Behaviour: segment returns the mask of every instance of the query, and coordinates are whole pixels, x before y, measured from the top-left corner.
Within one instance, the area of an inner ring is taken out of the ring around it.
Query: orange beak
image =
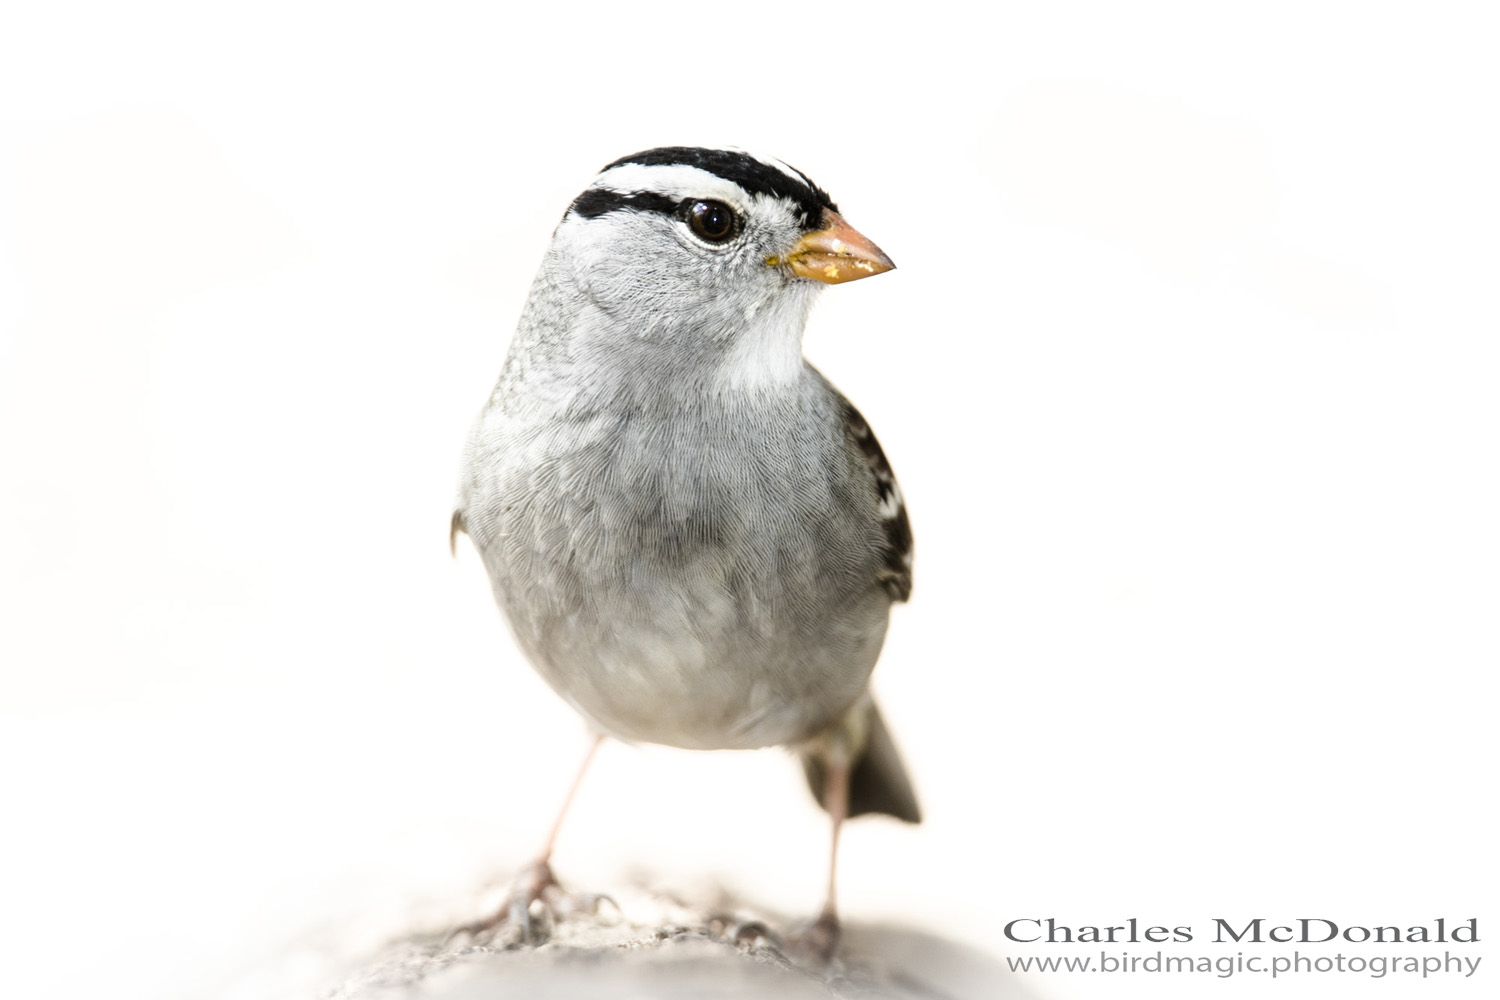
[[[848,225],[837,213],[825,210],[822,229],[805,235],[785,258],[767,260],[768,264],[785,263],[799,276],[831,284],[855,280],[894,269],[895,265],[875,244]]]

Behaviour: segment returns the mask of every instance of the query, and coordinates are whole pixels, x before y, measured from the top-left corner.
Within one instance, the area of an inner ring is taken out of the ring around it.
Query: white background
[[[1479,916],[1484,943],[1458,950],[1497,963],[1494,689],[1500,592],[1496,284],[1500,214],[1494,29],[1476,4],[1018,4],[961,11],[878,4],[586,7],[257,3],[231,13],[197,4],[34,4],[6,13],[0,38],[0,737],[5,812],[0,859],[9,996],[259,997],[347,926],[405,920],[414,900],[443,914],[535,850],[583,746],[583,729],[514,652],[472,553],[446,554],[447,521],[463,435],[494,378],[535,266],[564,207],[604,162],[654,144],[733,143],[777,154],[816,178],[901,269],[826,293],[809,330],[807,353],[864,409],[901,475],[919,541],[914,602],[897,612],[876,685],[925,798],[927,824],[856,823],[846,836],[842,902],[851,921],[900,920],[1007,954],[1091,954],[1003,941],[1007,919],[1190,924],[1204,941],[1214,918],[1414,924]],[[612,745],[592,773],[556,856],[563,877],[600,889],[637,866],[665,885],[719,878],[757,903],[804,915],[818,906],[825,826],[784,754],[695,754]],[[1032,977],[1029,987],[1049,997],[1482,995],[1500,971],[1475,976],[1396,985],[1360,978]]]

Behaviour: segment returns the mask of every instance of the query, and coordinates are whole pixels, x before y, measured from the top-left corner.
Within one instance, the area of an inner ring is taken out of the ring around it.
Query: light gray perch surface
[[[788,922],[729,904],[695,905],[634,889],[617,897],[626,917],[581,915],[557,923],[541,946],[521,948],[504,928],[492,937],[442,934],[415,935],[392,942],[325,996],[327,1000],[497,1000],[501,998],[647,1000],[818,1000],[830,997],[884,997],[917,1000],[1034,1000],[998,959],[924,932],[896,927],[847,924],[838,956],[828,965],[797,959],[794,946],[781,942]]]

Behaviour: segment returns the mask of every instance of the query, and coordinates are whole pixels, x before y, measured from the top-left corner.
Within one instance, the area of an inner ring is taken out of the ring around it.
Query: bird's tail
[[[921,812],[913,787],[899,753],[878,709],[872,700],[867,699],[853,711],[864,711],[863,726],[851,727],[864,730],[863,746],[855,759],[850,773],[848,817],[872,813],[889,815],[910,823],[921,823]],[[813,795],[821,807],[828,808],[825,801],[827,765],[820,747],[814,744],[798,752]]]

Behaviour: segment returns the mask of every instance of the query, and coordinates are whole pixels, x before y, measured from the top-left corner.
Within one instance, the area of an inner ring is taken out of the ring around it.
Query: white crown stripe
[[[599,174],[592,186],[625,194],[641,191],[650,191],[673,199],[706,198],[721,200],[742,211],[748,206],[752,196],[739,185],[701,168],[685,165],[644,165],[631,163],[611,168]]]

